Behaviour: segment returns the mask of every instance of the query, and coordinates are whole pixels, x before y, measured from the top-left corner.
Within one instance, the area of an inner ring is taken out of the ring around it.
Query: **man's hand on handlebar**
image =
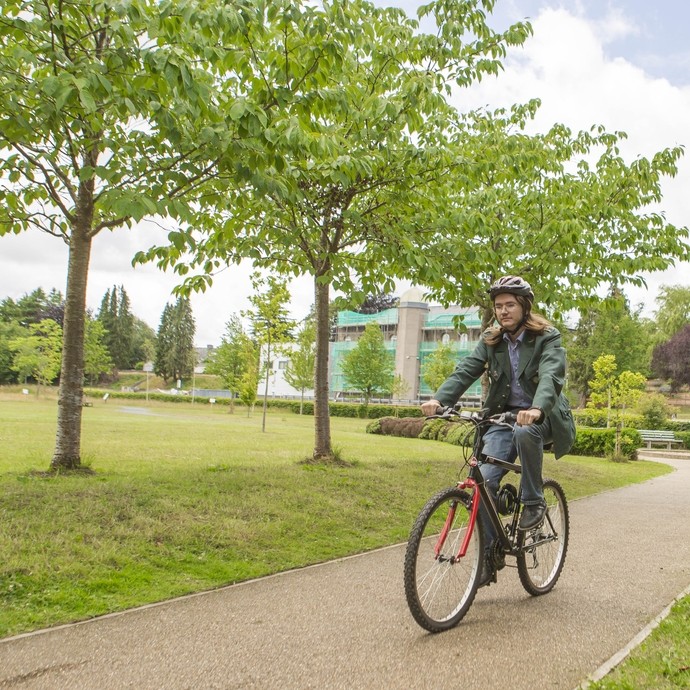
[[[516,423],[520,426],[528,426],[540,422],[543,416],[543,412],[538,408],[531,408],[524,410],[520,410],[517,414]]]
[[[435,415],[437,413],[438,409],[442,407],[442,404],[438,400],[432,399],[421,404],[421,409],[423,414],[427,417]]]

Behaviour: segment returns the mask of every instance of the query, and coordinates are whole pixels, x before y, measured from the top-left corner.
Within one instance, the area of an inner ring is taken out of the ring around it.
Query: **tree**
[[[6,322],[0,319],[0,385],[14,383],[18,381],[17,371],[12,368],[13,361],[15,353],[11,346],[12,342],[28,335],[27,330],[14,321]]]
[[[60,362],[62,343],[62,330],[59,324],[51,319],[45,319],[40,322],[29,325],[27,335],[17,338],[10,343],[10,348],[15,352],[12,367],[25,380],[30,376],[37,380],[37,396],[41,385],[50,385],[55,379],[60,371]]]
[[[377,393],[389,391],[393,382],[394,368],[394,356],[385,348],[383,334],[379,325],[373,322],[367,324],[362,335],[357,342],[354,348],[344,356],[341,366],[345,379],[345,388],[361,392],[364,398],[364,404],[365,410],[372,396]]]
[[[38,323],[44,319],[52,319],[62,326],[64,317],[64,298],[59,291],[52,289],[47,295],[42,288],[38,288],[32,292],[25,294],[15,302],[11,298],[7,298],[0,303],[0,321],[15,321],[21,325],[26,326],[33,323]]]
[[[690,322],[690,287],[679,285],[670,286],[662,285],[656,299],[658,307],[655,313],[655,319],[658,335],[658,340],[662,342],[671,338]]]
[[[674,393],[684,385],[690,385],[690,323],[679,331],[667,341],[656,346],[653,351],[652,360],[652,370],[656,376],[670,381],[671,389]]]
[[[271,346],[277,346],[290,340],[294,322],[289,316],[288,304],[290,299],[290,295],[286,281],[273,276],[263,277],[255,273],[252,277],[252,285],[254,292],[249,298],[252,308],[242,314],[251,321],[254,339],[259,349],[260,356],[264,359],[264,365],[265,387],[263,400],[262,431],[265,431],[268,393],[269,375],[272,364],[271,356],[273,351]]]
[[[240,380],[239,391],[239,399],[247,408],[247,416],[249,416],[257,398],[257,390],[260,378],[259,371],[259,350],[249,338],[243,341],[242,351],[243,365],[243,372]]]
[[[206,363],[205,369],[206,373],[219,376],[223,382],[223,386],[230,391],[230,404],[229,409],[230,413],[234,413],[234,398],[238,395],[243,384],[244,377],[248,368],[255,368],[254,357],[250,358],[247,357],[248,346],[251,342],[249,337],[245,332],[240,317],[233,314],[226,324],[226,328],[220,344],[213,352]]]
[[[451,346],[447,344],[441,344],[425,359],[422,371],[422,377],[424,381],[433,391],[437,390],[440,386],[450,375],[455,369],[457,357],[454,352]]]
[[[236,177],[240,166],[254,160],[245,147],[246,128],[264,117],[260,108],[242,112],[232,109],[244,102],[230,93],[231,87],[247,83],[247,58],[256,47],[247,41],[250,26],[257,40],[264,30],[265,5],[244,0],[231,3],[102,1],[2,0],[0,34],[0,234],[38,228],[59,238],[69,246],[56,443],[51,465],[54,469],[79,467],[80,459],[86,286],[93,239],[100,232],[134,224],[146,217],[170,218],[179,223],[193,222],[203,179]],[[220,170],[212,162],[223,155],[235,163]],[[213,80],[220,67],[224,80]],[[232,111],[231,119],[218,106]]]
[[[133,316],[132,349],[132,361],[133,365],[138,367],[140,363],[142,364],[152,360],[155,353],[155,347],[156,333],[148,324],[138,317]]]
[[[649,358],[650,336],[649,330],[641,319],[638,312],[632,312],[626,298],[618,291],[614,291],[609,297],[592,306],[582,309],[580,320],[574,332],[566,335],[566,345],[568,353],[568,376],[569,388],[579,393],[583,405],[589,395],[589,383],[594,375],[593,363],[602,355],[609,354],[614,356],[619,368],[648,375],[650,369]]]
[[[385,310],[397,307],[399,303],[399,299],[394,295],[380,293],[382,294],[371,295],[367,295],[363,302],[356,310],[358,312],[364,314],[375,314]]]
[[[189,299],[185,297],[179,297],[173,305],[167,304],[162,315],[157,337],[156,357],[154,363],[154,371],[166,380],[181,380],[191,376],[195,365],[194,337],[195,333],[195,324]]]
[[[262,130],[268,145],[256,147],[261,164],[253,165],[250,185],[241,189],[218,185],[206,190],[206,218],[174,235],[175,242],[140,255],[141,259],[157,259],[162,267],[172,266],[185,277],[184,285],[192,290],[209,284],[215,267],[249,258],[255,265],[288,276],[307,274],[313,276],[316,320],[315,459],[332,459],[328,405],[329,295],[332,288],[353,298],[393,290],[395,277],[408,278],[410,266],[424,265],[424,282],[445,280],[448,265],[440,255],[426,251],[445,193],[440,182],[464,166],[452,144],[460,137],[458,115],[450,102],[450,90],[499,71],[508,46],[522,44],[532,29],[526,24],[515,24],[502,33],[494,32],[485,21],[493,0],[470,0],[460,3],[436,0],[419,8],[418,15],[437,25],[426,34],[398,8],[378,8],[366,0],[326,1],[318,3],[291,2],[268,13],[279,29],[250,59],[256,76],[242,90],[251,93],[255,86],[272,96],[278,104]],[[446,218],[438,221],[447,235]],[[228,115],[243,111],[233,105]],[[202,273],[188,275],[196,267]]]
[[[612,355],[603,355],[593,363],[594,377],[590,383],[591,395],[586,407],[606,407],[607,413],[607,427],[611,427],[611,420],[613,411],[616,432],[613,459],[617,460],[621,458],[621,429],[623,425],[622,411],[637,404],[643,393],[647,378],[640,374],[626,370],[617,375],[616,357]]]
[[[590,400],[587,404],[588,407],[599,408],[607,408],[607,427],[611,425],[611,418],[612,412],[617,423],[620,418],[620,411],[634,406],[642,394],[647,380],[642,374],[626,370],[619,373],[615,355],[602,355],[593,362],[594,376],[589,385],[591,391]]]
[[[129,298],[123,286],[118,287],[113,286],[112,290],[107,290],[102,300],[97,318],[104,328],[106,345],[116,368],[121,369],[132,369],[137,360],[137,354],[135,350],[135,318],[131,311]]]
[[[168,353],[172,350],[173,344],[173,339],[172,316],[173,306],[168,302],[164,308],[161,317],[156,339],[156,346],[154,362],[154,370],[155,374],[162,377],[166,382],[173,376],[168,361]]]
[[[644,416],[645,429],[663,429],[666,422],[671,413],[671,409],[666,396],[660,393],[645,393],[640,398],[637,405],[637,411]]]
[[[438,245],[428,253],[444,257],[446,266],[462,266],[462,280],[437,280],[424,264],[414,268],[408,279],[431,286],[430,294],[445,304],[458,303],[481,309],[483,329],[493,323],[493,310],[486,288],[501,274],[518,274],[533,284],[538,302],[555,315],[596,302],[600,286],[643,285],[643,272],[661,270],[690,257],[689,229],[675,227],[650,208],[662,202],[661,179],[674,176],[683,147],[666,148],[649,158],[639,157],[629,164],[618,153],[624,132],[608,132],[599,126],[574,134],[562,124],[555,124],[546,133],[531,135],[526,131],[540,104],[537,100],[505,110],[469,113],[464,120],[470,132],[458,146],[458,155],[465,162],[458,174],[445,176],[444,223],[453,230],[439,235]]]
[[[101,375],[106,374],[112,371],[113,365],[109,350],[105,343],[106,333],[102,323],[98,320],[87,318],[85,334],[84,357],[84,373],[86,377],[90,379],[91,384],[97,382]]]
[[[398,400],[406,396],[410,389],[410,384],[405,380],[401,374],[396,374],[393,378],[390,389],[391,400],[397,399]],[[398,408],[396,405],[394,414],[397,418],[398,415]]]
[[[314,388],[315,356],[315,346],[316,330],[314,321],[306,318],[296,337],[296,348],[288,350],[289,362],[283,376],[288,384],[300,392],[300,414],[303,414],[303,407],[305,390]]]

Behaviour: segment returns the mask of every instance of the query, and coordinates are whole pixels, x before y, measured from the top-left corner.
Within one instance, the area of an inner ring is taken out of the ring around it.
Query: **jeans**
[[[543,446],[553,441],[550,422],[547,417],[542,423],[525,426],[515,425],[512,429],[504,426],[492,426],[484,433],[482,454],[513,463],[519,454],[522,468],[521,494],[520,499],[524,505],[538,505],[543,503],[542,473],[543,457]],[[492,499],[496,502],[500,481],[508,471],[493,464],[484,462],[480,464],[480,470]],[[485,538],[485,547],[488,551],[497,535],[484,506],[479,504],[482,512]]]

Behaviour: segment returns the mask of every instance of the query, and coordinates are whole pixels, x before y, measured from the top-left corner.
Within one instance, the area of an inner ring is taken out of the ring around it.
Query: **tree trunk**
[[[271,352],[270,325],[269,323],[267,338],[266,367],[266,377],[262,413],[262,432],[265,432],[266,426],[267,403],[269,383],[269,378],[270,356]]]
[[[84,341],[86,302],[86,291],[92,239],[89,235],[90,222],[82,217],[78,217],[70,237],[63,333],[63,344],[58,402],[58,414],[55,450],[51,463],[51,470],[79,468],[81,464],[80,451],[84,366]]]
[[[329,369],[329,287],[328,283],[319,283],[316,275],[314,279],[315,293],[316,337],[314,401],[315,435],[314,459],[327,459],[332,457],[329,410],[329,383],[328,379]]]

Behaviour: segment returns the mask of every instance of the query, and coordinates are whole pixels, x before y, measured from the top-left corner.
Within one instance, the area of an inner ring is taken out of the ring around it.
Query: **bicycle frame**
[[[465,556],[474,531],[481,502],[487,507],[486,513],[491,521],[492,525],[503,550],[506,555],[516,556],[526,550],[534,547],[534,542],[527,546],[518,546],[514,537],[517,533],[517,523],[520,511],[519,504],[514,513],[507,532],[493,499],[488,490],[477,459],[481,445],[482,436],[479,423],[475,423],[475,429],[477,437],[474,444],[474,451],[468,463],[470,469],[467,478],[457,483],[458,488],[471,491],[471,507],[469,524],[455,559],[461,558]],[[455,511],[453,508],[449,513],[436,545],[435,552],[438,558],[455,518]],[[522,470],[519,464],[485,456],[488,462],[520,475]],[[553,536],[542,541],[551,541],[559,536],[554,527],[551,523],[550,525]],[[547,519],[550,524],[552,520],[547,515]]]
[[[477,522],[477,516],[482,500],[487,508],[486,513],[491,521],[498,538],[506,554],[515,555],[521,551],[514,544],[508,536],[493,500],[486,487],[486,483],[479,469],[479,463],[474,455],[469,461],[470,471],[468,478],[458,483],[458,488],[472,491],[472,504],[469,525],[457,557],[461,557],[465,555]],[[491,457],[489,462],[519,474],[521,470],[521,466]],[[510,533],[515,535],[515,527],[519,514],[519,508],[513,514]]]

